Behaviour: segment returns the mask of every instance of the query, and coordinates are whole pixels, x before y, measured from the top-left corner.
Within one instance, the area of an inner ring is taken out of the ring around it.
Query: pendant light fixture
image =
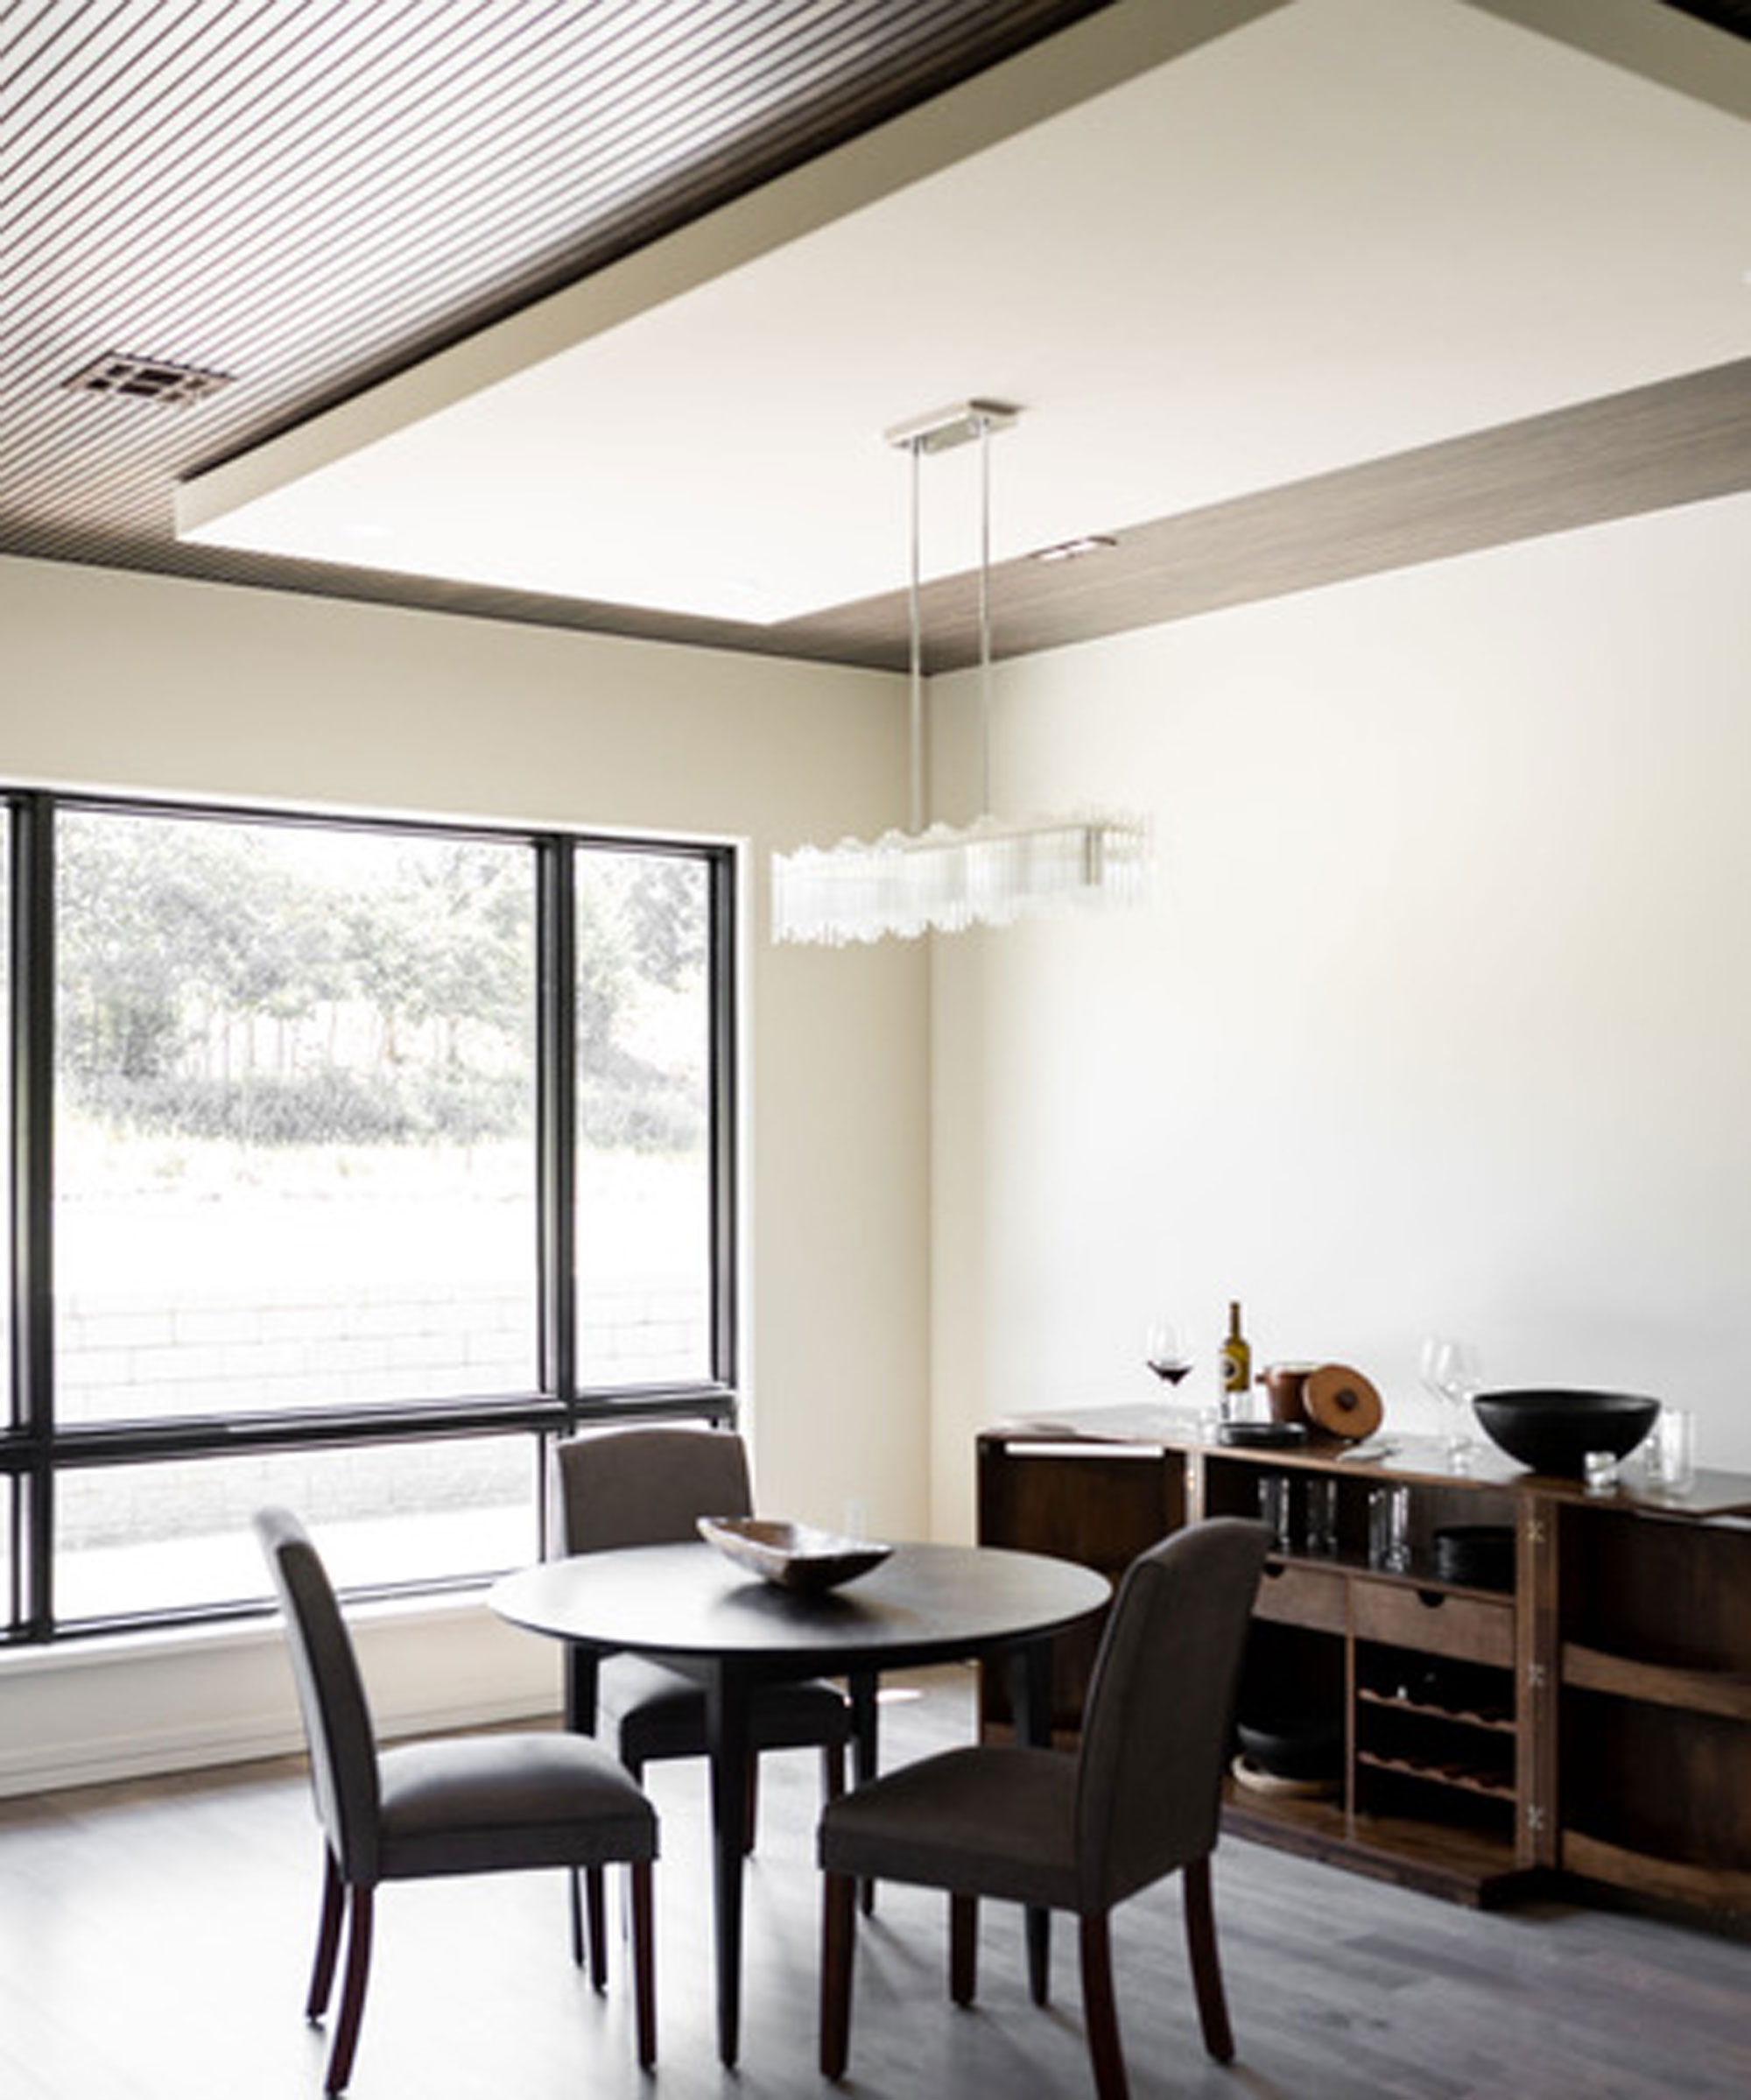
[[[1142,904],[1150,893],[1152,856],[1149,823],[1142,817],[1093,813],[1002,821],[989,813],[991,684],[989,439],[1016,423],[1019,411],[1002,403],[974,399],[890,429],[886,440],[911,455],[910,668],[911,828],[889,832],[872,843],[847,839],[829,849],[805,847],[772,859],[772,938],[832,945],[1010,923],[1022,916],[1068,909],[1113,910]],[[980,546],[978,580],[981,815],[969,827],[924,826],[924,688],[920,573],[921,464],[925,457],[974,440],[981,446]]]

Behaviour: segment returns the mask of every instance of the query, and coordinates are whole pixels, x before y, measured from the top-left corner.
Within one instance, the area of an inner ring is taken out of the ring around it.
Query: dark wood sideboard
[[[1603,1497],[1528,1473],[1487,1451],[1463,1475],[1446,1469],[1438,1443],[1403,1442],[1384,1462],[1354,1462],[1336,1441],[1284,1451],[1213,1446],[1158,1409],[1125,1409],[994,1427],[978,1438],[979,1540],[1056,1554],[1117,1576],[1137,1551],[1202,1514],[1257,1514],[1262,1476],[1336,1480],[1336,1551],[1273,1553],[1255,1607],[1241,1706],[1327,1716],[1341,1737],[1340,1778],[1329,1799],[1287,1798],[1230,1781],[1224,1825],[1237,1834],[1473,1905],[1499,1904],[1562,1877],[1683,1906],[1738,1929],[1751,1908],[1751,1476],[1703,1472],[1682,1497],[1625,1486]],[[1512,1528],[1512,1573],[1488,1588],[1438,1579],[1430,1546],[1436,1529],[1460,1524]],[[1369,1566],[1367,1547],[1369,1490],[1396,1481],[1409,1490],[1412,1561],[1402,1575]],[[1073,1740],[1098,1632],[1058,1643],[1054,1686],[1054,1730]],[[981,1687],[981,1727],[993,1737],[1008,1726],[1004,1681],[994,1671]]]

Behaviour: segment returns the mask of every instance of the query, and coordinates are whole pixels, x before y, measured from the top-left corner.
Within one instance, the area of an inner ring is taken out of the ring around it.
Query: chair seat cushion
[[[384,1879],[548,1865],[586,1865],[655,1858],[658,1821],[650,1801],[617,1760],[588,1739],[557,1733],[489,1734],[396,1746],[380,1758],[382,1801],[379,1871]]]
[[[617,1743],[621,1756],[634,1768],[662,1759],[704,1756],[707,1749],[706,1695],[702,1681],[685,1669],[622,1654],[603,1662],[598,1685],[598,1735],[602,1741]],[[806,1747],[850,1740],[850,1703],[837,1688],[820,1680],[760,1686],[749,1704],[750,1745],[756,1751]]]
[[[1076,1759],[1055,1751],[995,1746],[957,1749],[897,1770],[826,1806],[819,1822],[819,1862],[828,1872],[910,1883],[1046,1906],[1076,1909],[1079,1900],[1075,1845]]]

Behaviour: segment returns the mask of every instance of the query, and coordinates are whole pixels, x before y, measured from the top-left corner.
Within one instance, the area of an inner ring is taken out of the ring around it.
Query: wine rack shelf
[[[1456,1474],[1435,1455],[1370,1464],[1318,1440],[1291,1452],[1206,1445],[1169,1411],[1126,1410],[1128,1427],[998,1426],[979,1438],[980,1537],[986,1542],[1065,1554],[1114,1573],[1165,1533],[1208,1514],[1256,1514],[1262,1479],[1290,1477],[1292,1508],[1314,1477],[1335,1482],[1336,1534],[1316,1554],[1285,1536],[1261,1582],[1241,1705],[1262,1721],[1297,1716],[1339,1746],[1331,1799],[1295,1798],[1230,1783],[1224,1821],[1234,1833],[1471,1904],[1499,1903],[1552,1883],[1599,1884],[1733,1924],[1751,1918],[1751,1788],[1728,1778],[1751,1769],[1751,1476],[1708,1475],[1688,1498],[1596,1497],[1495,1460]],[[1436,1533],[1457,1524],[1513,1528],[1513,1587],[1490,1590],[1436,1573]],[[1382,1484],[1406,1488],[1412,1512],[1409,1568],[1379,1569],[1368,1561],[1368,1497]],[[1073,1742],[1093,1643],[1060,1659],[1054,1686],[1056,1738]],[[1004,1725],[1003,1688],[994,1673],[982,1695],[985,1729]],[[1138,1413],[1164,1417],[1140,1434]]]
[[[1388,1772],[1427,1784],[1443,1786],[1494,1799],[1511,1800],[1515,1793],[1512,1777],[1457,1763],[1438,1763],[1415,1758],[1388,1756],[1376,1751],[1361,1750],[1355,1754],[1359,1766]]]
[[[1363,1687],[1357,1688],[1357,1703],[1512,1736],[1517,1732],[1518,1724],[1511,1712],[1468,1710],[1402,1698]]]

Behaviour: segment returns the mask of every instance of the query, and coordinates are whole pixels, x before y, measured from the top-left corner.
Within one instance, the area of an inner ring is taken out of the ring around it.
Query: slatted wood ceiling
[[[247,446],[933,94],[1103,4],[1087,0],[599,0],[589,5],[520,0],[41,0],[0,7],[0,551],[285,585],[299,565],[176,545],[171,490],[177,476]],[[109,352],[171,361],[237,377],[196,409],[67,391],[68,377]],[[376,595],[384,583],[324,568],[302,586]]]
[[[872,126],[1107,4],[1098,0],[16,0],[0,6],[0,552],[888,665],[904,658],[904,606],[889,598],[770,632],[178,544],[171,495],[177,478],[238,451]],[[1198,608],[1199,588],[1182,530],[1170,580],[1159,543],[1085,585],[1074,568],[1014,575],[1009,601],[1037,617],[1011,624],[1011,646],[1040,645]],[[120,353],[236,377],[193,406],[70,390],[66,382],[97,357]],[[1727,370],[1746,455],[1740,487],[1751,480],[1751,363]],[[1699,0],[1687,11],[1751,35],[1751,0]],[[1309,518],[1307,552],[1330,544],[1330,518]],[[1296,588],[1293,553],[1266,588]],[[963,660],[965,633],[939,659]]]

